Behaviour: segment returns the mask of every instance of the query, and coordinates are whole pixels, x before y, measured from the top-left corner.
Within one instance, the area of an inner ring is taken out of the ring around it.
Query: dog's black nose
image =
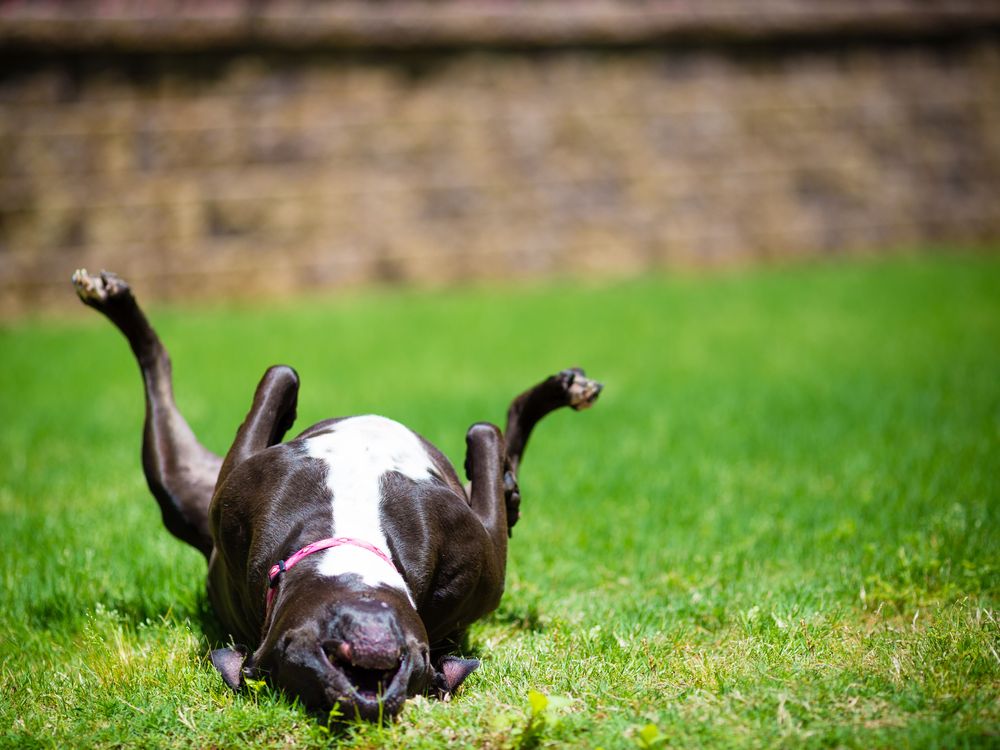
[[[350,642],[328,643],[324,644],[324,649],[332,663],[346,664],[367,669],[389,669],[398,666],[401,656],[401,647],[392,640],[369,636],[363,639],[359,639],[354,645]]]

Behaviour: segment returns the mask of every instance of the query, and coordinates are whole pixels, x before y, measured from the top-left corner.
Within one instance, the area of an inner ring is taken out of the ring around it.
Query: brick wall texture
[[[75,267],[115,269],[156,297],[281,294],[376,282],[454,283],[469,279],[633,273],[660,267],[709,265],[933,245],[988,243],[1000,235],[1000,42],[988,35],[946,40],[797,44],[789,47],[649,44],[372,50],[210,49],[180,53],[133,51],[17,51],[0,69],[0,313],[11,314],[72,302],[67,279]]]

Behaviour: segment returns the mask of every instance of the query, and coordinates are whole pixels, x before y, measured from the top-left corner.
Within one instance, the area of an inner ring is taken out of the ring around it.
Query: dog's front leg
[[[504,490],[505,445],[503,437],[498,427],[491,423],[475,423],[468,431],[466,436],[467,450],[465,462],[466,474],[470,481],[469,494],[471,508],[482,523],[492,541],[494,562],[498,565],[499,580],[502,586],[506,562],[508,533],[507,512]]]
[[[165,525],[173,535],[197,548],[207,557],[213,551],[208,521],[209,505],[223,459],[201,446],[175,404],[172,387],[171,363],[166,349],[136,301],[128,284],[115,274],[106,271],[94,276],[78,269],[71,279],[83,303],[106,316],[126,337],[140,368],[145,388],[146,411],[143,435],[142,462],[147,482],[160,507]]]
[[[284,365],[274,365],[267,370],[258,384],[250,410],[237,432],[236,437],[226,456],[218,478],[218,486],[222,485],[232,469],[254,454],[280,442],[295,421],[299,379],[294,369]]]

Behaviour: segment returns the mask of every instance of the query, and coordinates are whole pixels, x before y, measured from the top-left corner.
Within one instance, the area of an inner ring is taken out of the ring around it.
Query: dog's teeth
[[[353,651],[349,643],[344,642],[338,645],[337,650],[338,656],[345,662],[353,664]]]

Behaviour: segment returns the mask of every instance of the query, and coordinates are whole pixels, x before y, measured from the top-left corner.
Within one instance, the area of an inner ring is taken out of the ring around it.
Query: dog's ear
[[[247,653],[247,648],[237,645],[230,648],[225,648],[213,650],[210,655],[211,662],[220,673],[225,682],[232,690],[239,692],[245,685],[245,677],[248,671],[244,669]]]
[[[480,666],[480,661],[476,659],[465,659],[453,656],[443,656],[438,662],[434,677],[435,692],[438,698],[444,701],[450,700],[451,696],[471,673]]]

